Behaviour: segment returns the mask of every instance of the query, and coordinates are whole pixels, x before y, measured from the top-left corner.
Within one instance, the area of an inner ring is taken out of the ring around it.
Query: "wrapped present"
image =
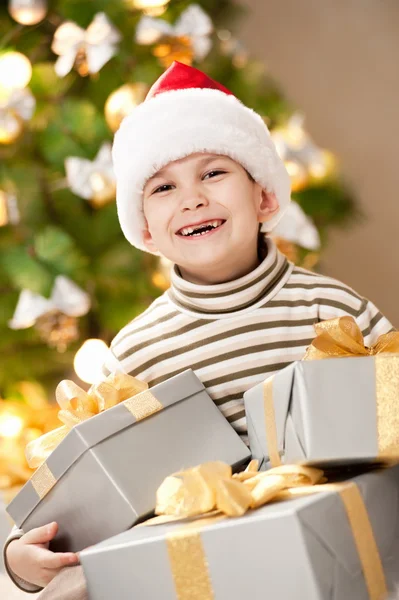
[[[13,526],[13,521],[7,512],[6,507],[21,489],[23,485],[15,485],[11,487],[1,487],[2,479],[0,476],[0,548],[2,548],[10,534]],[[3,552],[0,555],[0,574],[6,571],[4,561]],[[4,479],[5,484],[9,482],[8,477]],[[7,474],[7,475],[11,472],[11,468]]]
[[[2,548],[4,544],[11,531],[12,527],[12,523],[10,518],[6,511],[6,505],[3,499],[0,491],[0,545]],[[0,573],[4,572],[5,570],[4,566],[2,552],[0,558]]]
[[[399,454],[399,333],[392,333],[381,336],[374,348],[365,348],[362,335],[354,320],[350,316],[319,323],[316,327],[317,336],[308,349],[304,360],[292,364],[245,393],[244,397],[250,446],[254,458],[263,459],[265,468],[285,463],[330,465],[372,461],[398,460]]]
[[[90,600],[145,598],[160,598],[167,600],[238,600],[244,598],[280,598],[286,600],[385,600],[399,578],[399,466],[366,473],[341,483],[323,483],[322,472],[308,467],[284,465],[262,473],[246,473],[250,478],[240,480],[231,476],[225,466],[218,464],[199,468],[167,478],[158,491],[158,508],[167,515],[154,519],[84,551],[80,555],[87,582]],[[213,510],[210,514],[201,515],[201,511]],[[185,514],[192,517],[181,520]]]
[[[59,531],[50,548],[55,551],[78,551],[127,529],[153,511],[155,492],[161,480],[169,473],[183,466],[188,467],[204,460],[222,459],[236,467],[249,459],[249,450],[215,405],[194,373],[188,370],[148,390],[146,385],[126,375],[111,376],[87,394],[71,382],[62,382],[57,389],[57,399],[62,408],[60,415],[66,425],[29,444],[29,463],[40,466],[7,508],[15,523],[25,531],[55,521],[59,524]]]

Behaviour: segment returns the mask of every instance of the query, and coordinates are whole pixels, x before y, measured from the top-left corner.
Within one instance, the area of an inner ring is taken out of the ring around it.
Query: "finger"
[[[79,560],[78,556],[74,553],[56,553],[48,551],[42,555],[40,563],[43,568],[52,570],[56,569],[60,569],[66,566],[70,566],[78,564]]]
[[[22,542],[28,544],[43,544],[48,542],[52,540],[56,534],[58,529],[58,526],[56,522],[54,522],[47,525],[37,528],[31,530],[23,535],[21,539]]]

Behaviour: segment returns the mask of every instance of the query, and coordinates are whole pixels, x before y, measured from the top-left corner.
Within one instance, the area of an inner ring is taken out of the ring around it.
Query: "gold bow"
[[[241,516],[251,508],[257,508],[272,500],[281,492],[289,488],[314,485],[323,479],[323,471],[315,468],[296,465],[285,465],[263,472],[258,472],[258,460],[252,460],[245,471],[233,475],[231,467],[223,462],[209,462],[167,477],[158,489],[155,513],[159,515],[172,515],[179,518],[203,515],[216,510],[230,517]]]
[[[62,380],[56,388],[56,400],[61,409],[58,413],[58,418],[64,425],[43,435],[29,443],[25,450],[27,461],[31,468],[38,468],[74,426],[102,412],[147,389],[148,384],[124,373],[112,373],[103,381],[94,385],[86,392],[71,380]]]
[[[210,600],[215,598],[205,550],[201,537],[201,529],[224,518],[242,516],[249,508],[257,508],[272,500],[329,490],[339,494],[344,505],[358,553],[370,600],[384,600],[388,594],[383,567],[366,507],[358,488],[354,482],[322,485],[316,485],[326,481],[321,470],[297,465],[288,465],[277,467],[265,472],[257,473],[258,461],[253,460],[244,472],[232,475],[231,467],[221,462],[211,462],[167,477],[158,489],[156,513],[162,515],[141,524],[145,526],[175,520],[180,518],[201,515],[202,518],[184,523],[181,527],[166,534],[169,562],[178,600],[191,600],[195,598]]]
[[[350,316],[346,316],[328,320],[315,324],[316,337],[308,348],[303,360],[310,360],[336,357],[361,356],[370,356],[383,353],[399,353],[399,332],[392,332],[380,336],[377,342],[369,348],[365,346],[363,336],[354,318]]]

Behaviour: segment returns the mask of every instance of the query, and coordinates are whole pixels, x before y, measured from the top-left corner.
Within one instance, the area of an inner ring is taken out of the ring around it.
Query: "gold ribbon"
[[[380,336],[375,344],[370,347],[365,347],[363,335],[354,318],[350,316],[345,316],[323,321],[315,325],[316,336],[308,348],[303,360],[311,360],[336,357],[372,356],[377,354],[386,353],[399,353],[399,332],[392,332]]]
[[[370,521],[368,515],[363,499],[357,486],[353,482],[342,486],[338,486],[338,492],[344,504],[359,556],[370,600],[386,600],[388,592],[381,560]]]
[[[270,463],[272,467],[277,467],[283,464],[282,463],[278,448],[278,438],[275,414],[273,396],[273,385],[274,375],[266,380],[263,385],[263,398],[266,434],[267,443]]]
[[[32,485],[40,499],[43,499],[56,484],[56,479],[49,468],[45,461],[43,462],[33,474],[30,480]]]
[[[317,469],[295,465],[286,465],[261,473],[257,473],[257,461],[252,461],[245,472],[233,475],[229,466],[222,463],[209,463],[172,475],[165,480],[158,490],[156,512],[163,516],[147,521],[144,526],[180,518],[202,515],[201,519],[183,524],[182,528],[166,535],[166,540],[170,564],[178,600],[215,600],[205,552],[202,542],[200,532],[203,527],[230,516],[240,516],[252,508],[256,508],[276,499],[284,499],[284,495],[299,495],[330,490],[339,493],[344,505],[359,556],[370,600],[384,600],[388,594],[383,568],[366,508],[357,486],[353,483],[318,485],[324,481],[323,472]]]
[[[148,384],[124,373],[113,373],[103,381],[94,385],[86,392],[72,381],[68,380],[61,381],[56,390],[56,399],[61,409],[58,413],[58,417],[64,425],[43,435],[29,443],[25,450],[27,461],[31,468],[36,468],[42,465],[50,454],[74,426],[142,392],[148,388]],[[31,482],[40,481],[39,473]],[[43,493],[43,487],[38,483],[36,487]],[[132,411],[130,405],[126,407]]]
[[[375,359],[376,396],[377,404],[377,426],[378,448],[378,458],[381,460],[397,460],[399,457],[399,355],[377,355]]]

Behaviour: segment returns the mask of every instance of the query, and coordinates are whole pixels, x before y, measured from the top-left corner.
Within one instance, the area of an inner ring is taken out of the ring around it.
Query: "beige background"
[[[399,108],[399,0],[240,0],[249,10],[240,27],[239,36],[253,55],[263,60],[289,100],[306,114],[306,127],[317,143],[332,150],[340,158],[344,175],[357,197],[365,217],[365,221],[345,230],[336,230],[332,235],[321,266],[322,271],[347,283],[374,302],[399,329],[399,272]]]

